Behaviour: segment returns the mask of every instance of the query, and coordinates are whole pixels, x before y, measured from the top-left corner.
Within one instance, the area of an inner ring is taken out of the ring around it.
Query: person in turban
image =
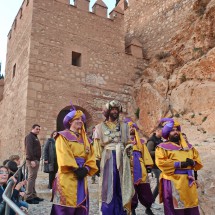
[[[94,135],[94,143],[96,158],[101,161],[100,166],[101,173],[100,176],[101,204],[101,211],[103,215],[126,215],[131,209],[131,200],[134,194],[134,189],[131,175],[130,160],[127,153],[127,149],[132,145],[129,142],[130,138],[128,126],[127,124],[119,120],[119,115],[122,110],[121,104],[118,101],[114,100],[107,103],[104,111],[105,121],[97,125],[96,124]]]
[[[135,194],[133,198],[132,199],[131,210],[132,208],[132,215],[136,215],[135,209],[137,208],[138,204],[138,198],[142,205],[146,207],[146,209],[145,213],[148,214],[153,215],[153,212],[151,210],[151,206],[154,201],[154,198],[151,190],[147,173],[150,173],[153,165],[154,164],[149,152],[145,144],[144,145],[144,140],[139,138],[138,129],[139,131],[139,129],[136,123],[132,122],[133,121],[129,118],[125,118],[124,122],[128,124],[130,129],[131,140],[133,145],[133,150],[131,158],[131,168],[133,179],[134,186],[135,190]]]
[[[58,166],[58,174],[55,180],[53,187],[54,196],[53,197],[53,207],[52,205],[51,215],[73,215],[77,214],[80,215],[89,215],[89,198],[87,184],[87,175],[91,176],[95,174],[98,170],[95,159],[94,151],[86,134],[84,127],[84,122],[87,120],[84,114],[81,110],[77,110],[76,111],[74,107],[65,117],[63,121],[64,126],[66,130],[58,132],[56,139],[56,150]]]
[[[198,202],[198,198],[197,185],[195,182],[197,175],[193,175],[194,171],[200,170],[203,166],[198,152],[192,145],[185,141],[182,135],[181,131],[181,127],[179,123],[171,118],[165,118],[161,120],[161,123],[166,123],[162,130],[162,135],[167,141],[158,145],[156,149],[155,156],[156,164],[162,172],[160,176],[160,202],[163,202],[165,215],[199,215]]]

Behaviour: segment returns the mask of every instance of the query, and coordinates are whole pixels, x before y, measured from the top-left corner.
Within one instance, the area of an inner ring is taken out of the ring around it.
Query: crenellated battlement
[[[68,6],[68,10],[72,7],[83,12],[84,13],[88,12],[88,13],[96,15],[99,17],[102,17],[107,19],[110,20],[122,19],[124,14],[124,10],[123,12],[124,7],[122,7],[122,3],[121,3],[110,12],[110,17],[108,17],[108,8],[106,4],[101,0],[97,0],[92,7],[92,13],[90,10],[90,0],[74,0],[74,5],[69,2],[71,1],[67,0],[53,0],[52,4],[59,3],[64,4]],[[8,40],[10,40],[15,30],[16,31],[18,27],[19,29],[19,23],[23,16],[25,16],[25,10],[27,10],[29,6],[29,2],[34,0],[24,0],[14,20],[10,30],[8,34]],[[34,4],[33,2],[32,6]],[[122,0],[124,1],[126,0]]]
[[[22,18],[25,11],[28,7],[29,3],[30,0],[23,0],[22,4],[17,14],[18,15],[16,15],[10,30],[7,36],[8,36],[8,40],[10,40],[12,36],[13,32],[13,30],[14,32],[19,24],[19,22]]]

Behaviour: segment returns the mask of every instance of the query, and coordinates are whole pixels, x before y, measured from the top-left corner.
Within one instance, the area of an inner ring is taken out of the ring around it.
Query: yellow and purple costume
[[[198,151],[190,144],[186,142],[180,132],[180,144],[168,141],[164,143],[159,144],[156,150],[156,164],[162,172],[160,176],[160,202],[164,202],[164,210],[166,215],[184,214],[185,213],[188,215],[199,215],[198,204],[198,196],[197,189],[193,175],[193,171],[201,169],[203,166],[200,159]],[[162,122],[169,121],[162,130],[164,139],[167,139],[173,127],[178,127],[179,132],[181,130],[180,125],[172,119],[167,118],[162,120]],[[181,162],[185,162],[187,158],[191,159],[195,162],[193,166],[189,166],[185,168],[181,168]]]
[[[131,174],[130,163],[129,159],[126,153],[126,148],[129,141],[129,132],[127,124],[123,122],[119,122],[118,119],[116,122],[106,121],[101,123],[97,125],[94,135],[95,140],[94,145],[97,159],[101,159],[101,198],[102,202],[101,209],[103,215],[126,215],[126,210],[130,211],[130,206],[131,200],[134,194]]]
[[[154,201],[154,198],[152,194],[149,182],[147,170],[152,168],[154,164],[150,154],[147,147],[146,146],[143,139],[140,139],[137,130],[140,130],[139,129],[136,124],[137,123],[132,122],[130,118],[126,118],[125,121],[129,126],[130,128],[134,129],[135,134],[134,135],[132,139],[131,137],[131,142],[133,145],[133,152],[131,158],[131,168],[133,179],[134,186],[135,190],[136,191],[134,196],[132,199],[132,204],[131,206],[132,210],[135,210],[138,204],[138,198],[142,205],[149,209]]]
[[[54,188],[54,198],[53,205],[51,213],[53,215],[59,215],[76,214],[85,215],[89,214],[89,198],[87,184],[87,177],[79,180],[73,171],[80,167],[85,167],[88,171],[88,175],[91,176],[95,174],[98,170],[95,159],[94,151],[91,144],[90,144],[83,126],[78,135],[68,129],[69,127],[68,122],[75,119],[83,116],[83,112],[74,110],[71,112],[75,112],[64,118],[64,124],[67,129],[63,131],[59,132],[56,141],[56,150],[58,166],[59,167],[57,176],[55,181]]]

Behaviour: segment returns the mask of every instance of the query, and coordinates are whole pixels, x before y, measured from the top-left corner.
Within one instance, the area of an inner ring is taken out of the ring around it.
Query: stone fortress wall
[[[125,54],[124,29],[124,20],[123,11],[118,8],[113,9],[108,19],[107,16],[107,6],[100,0],[98,0],[93,7],[93,12],[89,12],[89,1],[83,0],[76,0],[74,6],[69,4],[69,1],[63,0],[45,0],[30,1],[25,0],[15,20],[8,37],[8,47],[5,83],[3,97],[0,107],[1,110],[6,110],[7,114],[1,114],[1,121],[5,126],[0,132],[1,147],[7,149],[0,154],[1,159],[5,159],[9,152],[22,153],[24,148],[24,137],[31,129],[32,124],[37,123],[41,125],[42,129],[40,135],[41,143],[44,143],[45,140],[57,126],[57,119],[62,110],[68,110],[71,102],[78,107],[82,107],[88,118],[88,128],[103,120],[101,111],[104,104],[109,100],[116,99],[122,102],[125,114],[127,111],[127,104],[132,101],[130,90],[133,84],[133,75],[137,69],[143,65],[141,58],[142,55],[136,58],[131,53]],[[139,49],[136,45],[133,50]]]
[[[26,129],[25,125],[26,121],[27,89],[28,89],[28,72],[29,64],[30,46],[30,42],[32,22],[32,18],[33,6],[32,1],[24,0],[21,7],[15,18],[8,36],[6,63],[4,83],[4,88],[0,97],[2,98],[0,102],[0,120],[1,124],[0,135],[0,161],[9,157],[5,155],[18,154],[22,154],[22,147],[24,139]]]

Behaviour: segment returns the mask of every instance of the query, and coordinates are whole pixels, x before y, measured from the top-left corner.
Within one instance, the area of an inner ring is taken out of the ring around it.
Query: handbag
[[[48,163],[44,163],[44,168],[43,169],[44,173],[49,173],[50,172],[49,169],[49,164]]]
[[[54,172],[54,164],[52,163],[45,163],[44,161],[44,170],[43,168],[44,173],[47,173]],[[53,149],[53,147],[50,141],[49,144],[51,144],[51,148]]]
[[[49,165],[48,163],[49,172],[54,172],[54,164],[50,163]]]
[[[46,173],[54,172],[54,165],[51,163],[44,163],[44,171],[43,169],[44,173]]]

